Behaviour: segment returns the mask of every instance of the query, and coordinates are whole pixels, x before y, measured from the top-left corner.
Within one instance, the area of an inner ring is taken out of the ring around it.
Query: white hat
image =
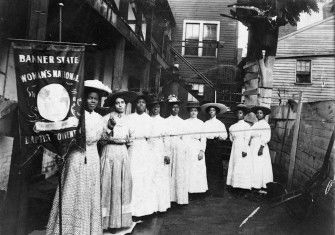
[[[203,104],[201,107],[201,110],[204,112],[206,112],[206,109],[210,107],[213,107],[217,109],[218,110],[220,111],[216,113],[219,114],[221,114],[226,112],[230,110],[229,107],[225,106],[224,104],[218,103],[205,103],[207,104]]]
[[[88,88],[91,88],[96,89],[102,92],[103,93],[108,93],[106,94],[101,94],[104,95],[104,96],[109,94],[113,92],[111,90],[108,86],[104,85],[101,81],[94,79],[96,80],[85,80],[84,82],[84,86]]]
[[[172,94],[168,96],[167,101],[169,103],[171,103],[176,104],[174,103],[178,104],[181,103],[181,102],[175,94]]]

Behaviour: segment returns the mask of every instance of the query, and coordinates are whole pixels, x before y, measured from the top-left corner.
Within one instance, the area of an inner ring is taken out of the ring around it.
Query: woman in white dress
[[[224,104],[216,103],[208,103],[201,106],[201,110],[209,114],[210,117],[211,118],[204,123],[204,131],[207,139],[205,155],[207,172],[208,185],[210,194],[214,196],[222,197],[224,191],[225,185],[223,173],[223,155],[219,150],[219,146],[223,140],[227,139],[227,132],[225,126],[221,121],[216,118],[216,115],[226,112],[228,109]]]
[[[205,158],[206,141],[206,137],[203,132],[204,130],[204,122],[197,118],[200,109],[200,105],[194,102],[190,103],[186,106],[190,114],[190,118],[185,120],[185,125],[187,128],[187,135],[185,135],[185,140],[187,148],[187,158],[189,170],[188,171],[189,175],[188,178],[189,190],[188,188],[189,193],[203,193],[208,190],[206,169]]]
[[[171,159],[170,169],[171,173],[171,181],[170,189],[171,201],[181,205],[189,203],[188,192],[188,163],[187,159],[186,146],[184,140],[184,136],[187,131],[185,125],[185,121],[178,116],[180,109],[180,105],[181,101],[174,95],[170,95],[168,98],[168,104],[171,111],[171,115],[166,119],[166,125],[168,129],[168,134],[171,136],[168,138],[169,144],[168,152]]]
[[[147,139],[150,145],[150,150],[153,156],[155,161],[154,172],[154,182],[156,194],[157,202],[157,212],[165,212],[170,206],[170,174],[169,167],[170,159],[168,155],[167,147],[167,139],[166,120],[160,116],[160,106],[163,101],[155,97],[149,101],[149,106],[151,117],[151,128],[152,126],[151,138]]]
[[[235,191],[239,193],[245,193],[244,190],[250,190],[252,186],[252,157],[250,153],[249,143],[250,137],[250,125],[246,122],[244,120],[245,115],[250,111],[245,105],[239,104],[235,109],[236,115],[238,119],[238,122],[229,127],[230,139],[232,142],[232,147],[229,161],[229,165],[226,184],[234,188]]]
[[[255,113],[258,120],[251,128],[250,150],[253,163],[253,168],[252,187],[256,189],[266,188],[266,184],[273,181],[273,176],[271,160],[269,151],[268,144],[271,138],[271,130],[269,125],[265,119],[266,115],[270,114],[271,110],[268,108],[261,106],[256,106],[251,109],[251,112]]]
[[[134,217],[142,217],[156,212],[157,208],[157,203],[154,180],[154,174],[155,158],[150,150],[149,144],[147,140],[152,134],[151,133],[152,128],[151,125],[152,119],[146,112],[147,97],[141,93],[135,100],[135,113],[131,114],[128,119],[130,126],[132,143],[129,148],[129,154],[131,161],[131,170],[133,186],[132,195],[132,212]]]
[[[85,83],[85,121],[86,143],[86,152],[82,152],[78,150],[71,152],[65,162],[62,173],[62,234],[87,235],[98,234],[102,234],[100,188],[100,160],[97,148],[97,143],[100,139],[104,131],[104,122],[102,117],[94,111],[98,104],[101,97],[111,91],[98,80],[87,80]],[[59,197],[57,189],[47,227],[46,234],[60,234],[59,221]]]
[[[129,145],[130,129],[125,112],[126,103],[131,102],[136,96],[136,92],[122,91],[120,90],[109,96],[105,102],[105,106],[109,106],[114,108],[114,111],[104,117],[106,125],[110,132],[104,136],[104,144],[101,157],[101,170],[102,206],[103,228],[104,230],[110,229],[115,230],[123,228],[131,227],[133,223],[131,209],[132,181],[130,167],[130,159],[128,154],[127,143]]]

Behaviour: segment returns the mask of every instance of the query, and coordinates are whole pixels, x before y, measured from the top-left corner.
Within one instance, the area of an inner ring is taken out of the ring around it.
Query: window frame
[[[196,20],[184,20],[183,23],[183,29],[182,48],[182,54],[183,56],[192,57],[196,57],[213,58],[217,58],[218,54],[218,48],[215,49],[215,56],[207,56],[209,55],[203,56],[203,39],[204,25],[207,24],[213,24],[217,25],[217,33],[216,42],[219,42],[220,38],[220,21],[216,21]],[[198,51],[198,55],[185,55],[186,37],[186,26],[188,23],[192,24],[198,24],[200,25],[199,36]]]
[[[305,59],[296,59],[295,62],[295,84],[298,85],[311,85],[312,83],[312,66],[313,64],[311,59],[307,58]],[[299,73],[297,69],[298,61],[305,61],[310,63],[309,70],[310,82],[298,82],[297,76]]]

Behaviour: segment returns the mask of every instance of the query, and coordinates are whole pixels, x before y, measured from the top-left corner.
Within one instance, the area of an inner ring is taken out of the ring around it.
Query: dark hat
[[[199,103],[197,102],[188,102],[186,106],[187,110],[189,110],[193,108],[197,108],[199,111],[201,108],[201,107]]]
[[[138,100],[143,99],[147,102],[145,103],[149,103],[149,95],[147,91],[142,91],[140,92],[136,92],[136,97],[133,101],[135,104]]]
[[[213,107],[217,110],[217,114],[221,114],[226,112],[229,111],[229,108],[223,104],[219,103],[206,103],[201,106],[201,110],[204,112],[208,112],[207,109],[211,107]]]
[[[233,110],[235,112],[239,110],[241,110],[246,114],[250,112],[250,110],[246,105],[242,104],[238,104]]]
[[[264,106],[257,105],[259,106],[255,106],[251,108],[251,112],[255,113],[256,115],[257,110],[262,110],[265,116],[271,113],[271,109]]]
[[[154,104],[159,104],[164,103],[164,99],[163,97],[153,96],[155,95],[151,96],[150,95],[148,104],[151,106],[156,105]]]
[[[132,102],[137,96],[137,94],[135,92],[123,90],[124,89],[120,89],[120,90],[113,91],[113,93],[109,96],[107,98],[104,103],[104,107],[112,107],[114,105],[115,101],[117,98],[121,98],[125,100],[126,103]]]

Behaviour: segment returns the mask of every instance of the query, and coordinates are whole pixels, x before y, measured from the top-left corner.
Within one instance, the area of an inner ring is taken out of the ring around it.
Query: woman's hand
[[[201,149],[198,155],[198,159],[199,161],[203,159],[204,157],[204,151],[202,150]]]
[[[164,164],[168,165],[169,163],[170,165],[170,158],[167,156],[165,156],[164,159]]]
[[[113,117],[110,117],[109,121],[108,119],[108,128],[112,130],[113,130],[113,129],[116,124],[116,122],[114,118]]]
[[[131,146],[133,142],[133,138],[132,140],[128,135],[126,138],[126,144],[129,146]]]
[[[258,152],[258,156],[264,155],[263,154],[263,152],[264,146],[260,146],[260,148]]]

